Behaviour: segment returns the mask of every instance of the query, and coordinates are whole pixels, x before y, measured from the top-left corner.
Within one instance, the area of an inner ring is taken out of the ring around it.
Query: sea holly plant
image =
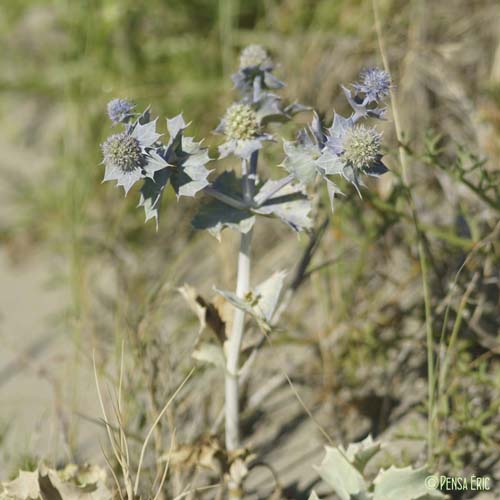
[[[370,435],[361,442],[350,444],[347,449],[342,446],[336,447],[326,446],[324,459],[315,469],[329,488],[334,491],[341,500],[433,500],[446,499],[445,495],[436,489],[435,477],[430,475],[425,467],[414,469],[410,467],[399,468],[392,466],[387,469],[380,469],[373,479],[369,478],[365,470],[367,463],[382,450],[382,444],[374,441]],[[311,500],[319,498],[314,491],[309,499]]]
[[[166,134],[161,132],[161,121],[151,116],[150,108],[139,114],[133,103],[124,99],[113,99],[108,106],[108,114],[115,128],[122,127],[102,143],[104,181],[114,181],[128,194],[134,185],[140,184],[138,206],[144,209],[146,221],[154,219],[158,228],[161,201],[165,190],[170,186],[178,198],[202,195],[204,199],[192,221],[194,228],[207,231],[220,240],[223,229],[238,231],[241,235],[237,267],[237,282],[235,292],[216,289],[234,308],[231,331],[219,333],[219,345],[196,349],[196,357],[223,367],[225,374],[225,443],[228,456],[237,456],[241,448],[239,396],[240,357],[246,317],[252,317],[265,335],[271,334],[273,319],[285,277],[283,272],[277,272],[262,284],[251,287],[251,253],[253,229],[258,220],[264,218],[280,220],[295,232],[307,231],[312,227],[310,187],[319,180],[325,184],[333,207],[334,197],[340,193],[339,180],[348,180],[361,196],[364,176],[378,176],[387,172],[381,148],[382,137],[371,121],[383,118],[385,110],[383,102],[389,91],[391,80],[385,71],[374,68],[364,70],[351,88],[343,87],[343,91],[352,111],[348,117],[335,113],[331,125],[327,126],[316,111],[296,102],[286,103],[276,92],[285,85],[273,74],[276,68],[267,51],[259,45],[252,45],[242,50],[239,69],[232,77],[237,96],[222,116],[220,123],[214,131],[222,136],[218,158],[210,158],[206,147],[185,133],[189,125],[181,115],[166,120]],[[259,153],[265,146],[282,142],[284,157],[275,172],[286,174],[280,178],[264,180],[259,173]],[[282,140],[268,129],[269,124],[292,121],[294,115],[302,112],[312,113],[311,124],[298,131],[295,141]],[[216,174],[213,161],[228,157],[233,157],[241,167]],[[232,478],[233,496],[237,499],[242,475],[235,474],[239,479]]]

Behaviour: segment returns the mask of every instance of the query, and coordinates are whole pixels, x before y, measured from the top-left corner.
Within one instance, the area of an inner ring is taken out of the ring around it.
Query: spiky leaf
[[[276,217],[281,220],[294,230],[298,232],[308,229],[312,226],[312,221],[309,215],[312,207],[309,199],[304,191],[290,185],[285,187],[280,191],[279,195],[270,199],[258,208],[254,209],[254,212],[263,215]]]
[[[326,454],[320,465],[315,467],[322,479],[334,490],[341,500],[351,500],[354,498],[361,500],[367,500],[370,498],[367,489],[367,485],[362,475],[347,459],[337,448],[326,446]]]
[[[425,481],[429,474],[426,468],[412,469],[411,467],[399,468],[392,466],[389,469],[380,471],[374,481],[375,488],[373,500],[436,500],[446,498],[444,494],[436,490],[431,489],[427,487]]]
[[[242,233],[246,233],[252,228],[255,221],[255,216],[248,210],[239,210],[217,200],[213,199],[200,205],[197,213],[192,220],[192,225],[197,229],[206,229],[219,240],[221,232],[224,228],[230,228],[238,231]],[[224,194],[241,196],[241,180],[237,178],[233,171],[226,171],[219,176],[213,184],[213,187]]]

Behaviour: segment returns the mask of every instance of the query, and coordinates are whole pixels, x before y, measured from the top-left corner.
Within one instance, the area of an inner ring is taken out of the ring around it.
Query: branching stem
[[[247,203],[240,199],[233,197],[235,196],[230,196],[218,190],[212,186],[208,186],[203,189],[205,194],[214,198],[234,208],[242,210],[247,210],[249,207]]]

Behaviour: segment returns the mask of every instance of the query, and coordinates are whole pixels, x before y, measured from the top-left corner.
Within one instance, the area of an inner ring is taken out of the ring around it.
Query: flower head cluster
[[[225,123],[225,134],[232,139],[239,140],[247,140],[256,136],[259,126],[256,113],[249,105],[236,103],[230,106],[226,112],[224,119]]]
[[[240,69],[248,68],[261,67],[265,67],[272,68],[272,62],[265,48],[260,45],[256,44],[252,44],[243,49],[240,55]]]
[[[340,175],[350,182],[360,194],[360,175],[379,176],[388,171],[382,160],[381,143],[381,134],[374,128],[357,123],[361,117],[370,115],[361,115],[356,112],[349,119],[335,113],[332,125],[329,129],[324,129],[317,114],[315,114],[311,125],[299,133],[296,143],[285,143],[285,151],[286,157],[283,165],[289,173],[303,184],[309,184],[318,176],[322,177],[326,182],[332,206],[334,197],[340,190],[331,177]]]
[[[382,119],[385,115],[386,109],[383,104],[384,100],[389,94],[391,86],[391,79],[389,74],[384,70],[377,68],[370,68],[363,70],[360,74],[360,81],[352,84],[354,90],[354,94],[347,88],[342,86],[343,91],[348,102],[353,110],[352,121],[355,122],[363,118],[370,117]]]
[[[355,125],[346,132],[343,139],[343,150],[342,157],[345,162],[351,165],[356,169],[362,171],[374,164],[381,155],[381,135],[372,127],[367,128],[363,125]]]
[[[262,119],[268,116],[266,113],[259,109],[259,102],[253,106],[243,102],[233,104],[228,108],[215,132],[224,134],[227,140],[219,146],[219,157],[223,158],[233,154],[242,159],[249,159],[253,152],[261,149],[263,141],[272,139],[272,136],[262,131]]]
[[[156,132],[157,119],[151,121],[148,107],[135,121],[124,124],[124,130],[109,137],[102,143],[101,147],[105,169],[104,181],[115,180],[118,186],[123,186],[126,195],[136,182],[142,181],[139,205],[145,209],[146,221],[153,218],[158,222],[159,206],[165,188],[169,182],[178,196],[193,196],[209,184],[207,179],[209,172],[204,166],[210,161],[207,150],[192,138],[184,136],[184,130],[188,127],[181,115],[167,120],[167,128],[170,135],[169,142],[164,144],[160,141],[161,135]],[[107,106],[110,117],[115,112],[129,113],[132,108],[125,106],[123,100],[115,99]]]
[[[116,180],[118,186],[122,186],[126,194],[136,182],[145,177],[152,177],[156,171],[166,167],[167,163],[156,151],[154,147],[161,135],[156,132],[156,120],[143,123],[144,115],[135,122],[127,126],[124,132],[114,134],[105,141],[101,146],[105,168],[104,181]]]
[[[260,99],[262,91],[282,88],[285,84],[278,79],[273,74],[274,65],[266,50],[261,45],[250,45],[241,51],[240,60],[240,64],[238,72],[232,75],[232,79],[235,86],[241,93],[244,101],[254,103]]]
[[[368,103],[377,102],[388,96],[391,86],[391,79],[389,74],[384,70],[377,68],[367,68],[360,73],[360,80],[362,81],[353,84],[355,90],[363,94]]]
[[[135,106],[134,104],[129,101],[124,99],[117,98],[108,102],[107,109],[108,115],[112,122],[116,124],[120,123],[125,121],[132,116],[132,112]]]
[[[130,173],[137,169],[141,170],[146,161],[146,156],[142,150],[138,140],[125,132],[113,134],[101,146],[104,158],[103,162],[108,167],[120,171],[124,174]]]

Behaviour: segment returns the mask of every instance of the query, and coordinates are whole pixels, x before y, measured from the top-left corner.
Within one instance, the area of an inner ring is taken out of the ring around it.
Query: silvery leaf
[[[259,124],[265,124],[271,122],[285,122],[290,118],[288,114],[283,111],[280,97],[270,93],[264,93],[256,104],[256,113]]]
[[[286,272],[282,271],[278,271],[270,275],[272,276],[260,284],[256,287],[254,293],[257,299],[257,303],[253,307],[256,314],[268,322],[270,322],[278,304]]]
[[[337,448],[327,447],[325,456],[320,465],[314,467],[322,478],[335,492],[341,500],[351,500],[354,498],[367,500],[370,498],[367,489],[367,485],[362,475],[347,459]]]
[[[278,186],[282,185],[282,180],[273,180],[269,179],[260,187],[257,193],[254,198],[256,205],[260,205],[265,200],[269,199],[269,195],[275,192]]]
[[[361,191],[361,183],[359,179],[358,173],[356,169],[350,165],[345,165],[342,173],[343,177],[351,183],[355,188],[360,198],[362,198]]]
[[[343,136],[348,129],[352,127],[352,121],[350,118],[346,118],[341,115],[337,113],[334,113],[334,117],[332,125],[329,129],[330,135],[333,136],[339,137]]]
[[[285,86],[285,84],[274,76],[273,74],[268,71],[264,72],[264,83],[267,88],[272,89],[276,89],[281,88]]]
[[[184,168],[178,168],[172,171],[171,184],[178,198],[181,196],[188,196],[193,197],[201,190],[209,184],[208,177],[210,171],[205,168],[204,164],[194,164]]]
[[[253,292],[251,291],[243,298],[239,297],[236,293],[219,289],[215,286],[214,289],[217,293],[223,297],[231,304],[235,307],[248,313],[254,315],[254,312],[252,304],[255,299]]]
[[[313,113],[313,118],[309,128],[311,132],[315,138],[319,148],[322,149],[324,145],[326,138],[320,118],[315,109]]]
[[[156,125],[157,119],[144,124],[137,122],[131,135],[137,139],[141,145],[141,146],[145,148],[150,146],[157,142],[161,135],[156,132]]]
[[[255,221],[255,216],[249,211],[245,211],[239,210],[217,200],[212,200],[202,204],[199,208],[197,213],[192,220],[193,227],[197,229],[206,229],[220,241],[220,237],[221,231],[225,228],[235,229],[241,233],[246,233],[252,228]]]
[[[344,165],[339,156],[333,153],[326,148],[321,154],[321,155],[316,162],[317,167],[326,175],[338,175],[343,173]]]
[[[282,164],[283,167],[298,180],[305,185],[311,184],[314,180],[318,172],[316,162],[319,156],[317,147],[313,145],[305,146],[291,142],[284,141],[284,149],[286,157]]]
[[[277,271],[269,278],[247,293],[244,297],[240,297],[233,292],[221,290],[215,287],[213,289],[235,307],[246,312],[255,318],[262,329],[270,331],[272,317],[277,307],[286,273],[283,271]]]
[[[155,217],[156,227],[158,230],[159,208],[164,190],[172,173],[172,168],[165,168],[154,173],[154,179],[145,178],[144,183],[140,191],[140,197],[139,206],[144,207],[145,213],[145,220],[146,222]]]
[[[192,221],[192,225],[197,229],[206,229],[219,240],[221,231],[227,227],[238,231],[242,233],[246,233],[252,228],[255,221],[255,217],[250,210],[239,210],[215,199],[212,199],[200,205],[197,213]],[[213,184],[214,189],[229,196],[234,195],[241,197],[241,179],[237,178],[233,171],[226,171],[217,177]]]
[[[335,196],[338,194],[343,194],[342,192],[334,182],[327,178],[325,178],[325,179],[327,186],[327,190],[332,212],[334,209],[334,204]]]
[[[392,466],[389,469],[380,471],[374,481],[375,488],[373,500],[435,500],[447,498],[444,494],[437,490],[427,486],[425,481],[429,474],[426,468],[412,469],[411,467],[399,468]]]
[[[303,190],[299,190],[295,187],[289,185],[280,190],[280,195],[268,200],[260,207],[253,209],[254,212],[263,215],[276,217],[284,222],[295,231],[301,231],[311,228],[312,222],[309,216],[312,207],[310,201]]]
[[[237,156],[242,159],[250,159],[252,153],[262,148],[262,139],[256,138],[257,139],[241,140],[235,141],[236,143],[233,153]]]
[[[349,444],[346,451],[341,445],[339,448],[350,462],[362,473],[368,461],[380,451],[381,447],[381,443],[373,441],[371,434],[363,440],[359,442]]]
[[[167,118],[167,128],[171,137],[173,138],[175,137],[186,128],[190,125],[185,123],[182,113],[172,118]]]

